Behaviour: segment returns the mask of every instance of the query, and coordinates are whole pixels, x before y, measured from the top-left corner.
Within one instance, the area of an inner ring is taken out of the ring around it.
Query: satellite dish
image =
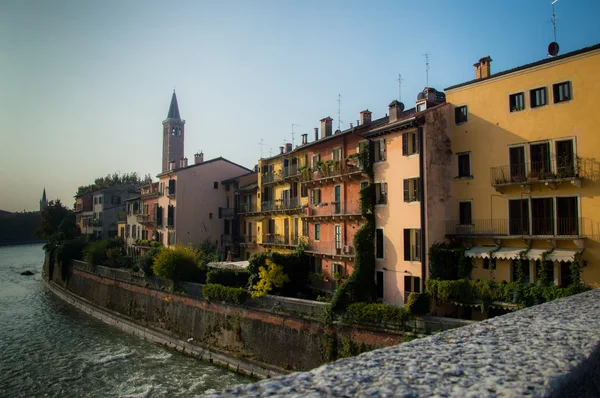
[[[553,57],[557,55],[559,51],[559,46],[557,42],[551,42],[548,47],[548,55]]]
[[[401,102],[400,101],[398,105],[401,112],[404,111],[405,107],[405,105]]]

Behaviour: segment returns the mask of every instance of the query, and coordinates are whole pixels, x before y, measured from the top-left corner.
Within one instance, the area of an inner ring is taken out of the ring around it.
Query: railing
[[[364,168],[357,158],[356,160],[344,160],[334,161],[331,163],[325,163],[318,167],[314,167],[310,169],[306,169],[302,173],[301,181],[306,182],[319,180],[327,178],[340,176],[360,172],[364,170]]]
[[[281,174],[271,173],[265,173],[261,176],[261,180],[263,184],[268,183],[280,181],[283,179]]]
[[[336,241],[318,241],[310,240],[305,251],[309,252],[328,255],[337,255],[354,256],[354,247],[350,245],[344,245],[343,241],[334,242]]]
[[[155,222],[155,218],[154,215],[140,214],[138,215],[136,215],[136,221],[141,224],[149,223],[153,223]]]
[[[290,244],[290,240],[279,234],[263,234],[262,241],[263,244],[285,245],[286,245]]]
[[[498,219],[474,220],[469,224],[464,225],[454,220],[446,221],[446,235],[468,235],[491,236],[540,236],[544,237],[553,236],[591,237],[599,235],[599,230],[598,223],[585,218],[567,217],[561,217],[557,218],[520,218]]]
[[[327,203],[322,203],[318,205],[311,205],[306,212],[306,216],[321,216],[352,215],[361,215],[360,201],[356,200],[349,200],[351,201],[331,202]]]
[[[255,244],[257,239],[258,238],[254,235],[241,235],[239,238],[239,240],[240,244],[249,245]]]
[[[284,178],[298,176],[299,174],[299,165],[297,164],[293,164],[289,166],[283,168],[283,174]]]
[[[230,234],[222,234],[221,237],[221,241],[222,245],[233,245],[234,241],[234,237]]]
[[[239,214],[244,214],[257,212],[257,208],[256,203],[243,203],[240,205]]]
[[[261,203],[261,210],[262,212],[282,210],[291,210],[300,208],[300,200],[297,196],[296,198],[291,198],[283,200],[266,201]]]
[[[491,184],[494,186],[501,185],[534,183],[532,182],[542,181],[583,178],[590,178],[594,172],[594,165],[592,161],[574,157],[571,159],[555,156],[538,162],[528,162],[520,164],[514,164],[492,167],[490,171]]]
[[[221,216],[224,218],[231,218],[235,217],[235,209],[233,208],[222,208],[221,211]]]

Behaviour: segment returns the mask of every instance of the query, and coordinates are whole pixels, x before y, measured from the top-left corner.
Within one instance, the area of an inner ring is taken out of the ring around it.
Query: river
[[[241,383],[249,383],[250,379],[170,350],[125,333],[94,318],[68,305],[47,289],[42,279],[43,252],[41,244],[0,247],[0,397],[188,397],[198,395],[213,389],[218,390]],[[23,276],[19,274],[24,270],[33,270],[35,276]]]

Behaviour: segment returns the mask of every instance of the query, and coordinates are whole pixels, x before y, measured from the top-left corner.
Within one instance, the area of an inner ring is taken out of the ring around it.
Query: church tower
[[[42,197],[39,203],[39,208],[40,212],[44,210],[47,206],[48,203],[47,200],[45,188],[44,188]]]
[[[174,168],[178,168],[180,165],[180,161],[184,156],[184,130],[185,120],[182,120],[180,116],[176,94],[174,90],[172,97],[167,118],[163,122],[163,149],[162,172],[168,172],[170,167],[170,162],[174,161]]]

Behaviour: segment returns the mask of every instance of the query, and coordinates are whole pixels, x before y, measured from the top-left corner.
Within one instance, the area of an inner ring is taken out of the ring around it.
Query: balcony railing
[[[586,237],[597,236],[599,233],[599,227],[598,223],[586,218],[568,217],[560,217],[558,218],[520,218],[498,219],[474,220],[469,224],[462,224],[454,220],[446,222],[446,234],[458,236],[523,236],[556,237]]]
[[[584,178],[593,172],[593,163],[588,160],[574,157],[570,159],[554,156],[542,161],[534,162],[528,162],[520,164],[514,164],[492,167],[490,171],[491,185],[498,186],[516,184],[526,184],[559,180]]]
[[[299,166],[298,164],[294,164],[283,168],[283,174],[284,178],[293,177],[297,176],[300,174],[299,171]]]
[[[239,214],[244,214],[257,212],[258,211],[257,208],[256,203],[243,203],[240,205]]]
[[[143,214],[139,214],[137,215],[136,216],[136,221],[141,224],[153,223],[155,222],[155,218],[154,215]]]
[[[254,235],[241,235],[239,238],[239,243],[243,245],[252,245],[256,243],[257,239],[258,238]]]
[[[308,244],[306,250],[308,252],[336,256],[334,255],[343,256],[354,256],[354,247],[351,245],[345,245],[343,241],[317,241],[311,240]]]
[[[324,163],[320,166],[303,170],[301,180],[303,182],[312,182],[333,177],[337,177],[364,171],[364,168],[357,158],[353,158],[349,160],[342,160]]]
[[[236,213],[234,208],[222,208],[221,211],[221,216],[224,218],[231,218],[235,217]]]
[[[300,201],[298,197],[295,198],[283,199],[271,201],[266,201],[261,203],[261,212],[291,210],[300,209]]]
[[[261,177],[261,181],[263,184],[281,181],[283,180],[283,176],[281,174],[275,173],[264,173]]]
[[[361,215],[360,201],[356,200],[349,200],[351,201],[331,202],[327,203],[327,202],[316,205],[310,205],[306,212],[306,216],[311,217],[341,216],[344,215]]]

